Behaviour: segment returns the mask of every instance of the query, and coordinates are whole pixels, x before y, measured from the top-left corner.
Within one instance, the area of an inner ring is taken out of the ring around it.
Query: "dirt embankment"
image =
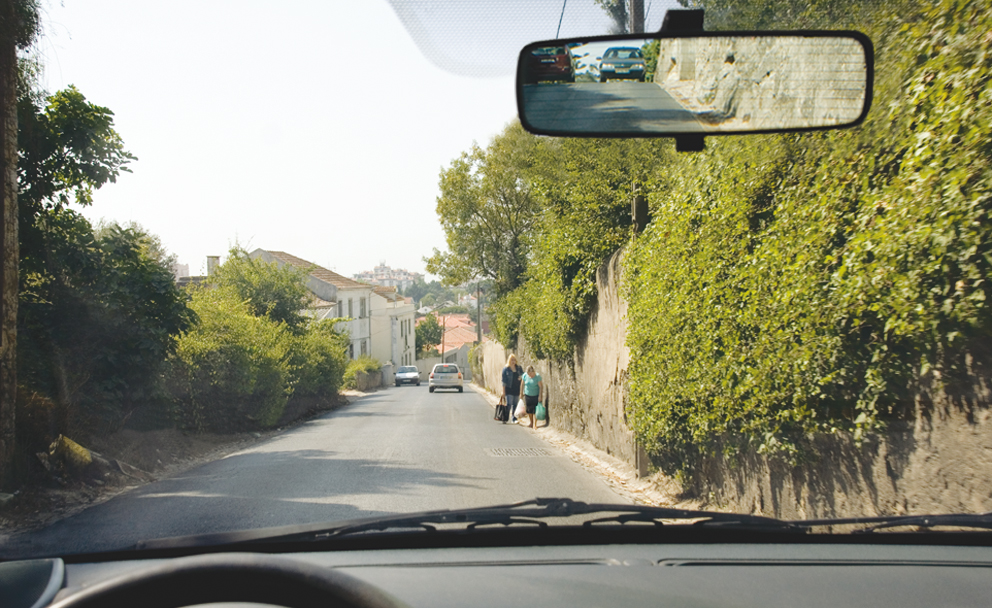
[[[88,450],[94,452],[103,460],[123,464],[123,469],[93,478],[66,479],[56,474],[44,475],[40,467],[33,482],[20,489],[0,504],[0,533],[28,530],[44,526],[107,500],[126,491],[152,481],[174,476],[201,464],[219,459],[231,453],[241,450],[309,420],[345,405],[363,393],[348,391],[341,395],[339,402],[312,409],[284,426],[263,432],[247,432],[231,434],[189,433],[174,429],[139,431],[127,429],[108,435],[89,437],[82,444]]]

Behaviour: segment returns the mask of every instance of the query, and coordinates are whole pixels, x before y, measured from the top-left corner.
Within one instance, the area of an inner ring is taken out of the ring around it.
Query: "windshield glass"
[[[992,418],[988,414],[992,324],[988,83],[991,0],[928,2],[769,0],[446,2],[140,3],[118,0],[68,0],[44,6],[18,42],[18,63],[0,77],[18,83],[16,113],[17,182],[6,184],[0,392],[0,558],[111,551],[159,538],[513,503],[551,495],[592,503],[648,504],[739,512],[788,519],[992,511]],[[705,8],[705,30],[851,29],[866,33],[875,45],[874,103],[865,123],[850,130],[707,138],[701,152],[678,152],[673,139],[557,138],[529,134],[517,119],[516,78],[549,99],[591,99],[598,111],[629,112],[619,92],[667,89],[673,111],[748,123],[759,119],[738,109],[754,90],[761,111],[776,112],[784,74],[834,74],[817,57],[758,57],[741,44],[704,63],[703,48],[652,41],[669,9]],[[637,37],[572,44],[561,40],[633,32]]]

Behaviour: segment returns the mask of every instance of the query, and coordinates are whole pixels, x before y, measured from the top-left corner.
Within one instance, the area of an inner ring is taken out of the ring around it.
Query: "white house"
[[[396,287],[384,287],[376,286],[371,296],[372,326],[372,356],[383,362],[391,361],[395,366],[414,365],[416,360],[415,351],[415,314],[414,305],[398,294]]]
[[[383,362],[390,361],[389,357],[383,359],[372,352],[372,302],[373,286],[360,283],[285,252],[256,249],[250,253],[250,257],[270,263],[276,263],[280,268],[286,264],[309,271],[307,286],[314,296],[313,303],[308,313],[319,319],[334,318],[350,318],[351,320],[337,324],[336,329],[348,334],[351,339],[348,353],[350,358],[355,358],[361,355],[371,355]]]

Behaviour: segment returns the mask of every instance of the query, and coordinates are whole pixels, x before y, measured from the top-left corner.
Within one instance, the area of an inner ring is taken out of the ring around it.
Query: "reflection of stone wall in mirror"
[[[797,128],[843,124],[855,120],[863,110],[866,66],[863,47],[855,39],[841,38],[786,36],[782,37],[724,37],[661,40],[655,81],[698,117],[706,130],[711,131]]]

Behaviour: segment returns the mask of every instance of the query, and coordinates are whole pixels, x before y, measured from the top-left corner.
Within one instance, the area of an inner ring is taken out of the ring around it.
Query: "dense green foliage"
[[[277,322],[285,323],[292,332],[299,332],[307,320],[302,312],[306,307],[312,297],[306,286],[305,282],[308,272],[288,264],[281,267],[258,259],[252,259],[244,248],[237,246],[230,249],[226,262],[217,268],[213,280],[219,287],[232,289],[248,306],[254,316],[265,316]]]
[[[434,314],[429,314],[415,326],[415,347],[417,355],[422,355],[432,348],[440,344],[443,336],[443,329],[437,318]]]
[[[30,62],[23,65],[19,101],[19,231],[20,243],[18,333],[19,381],[24,390],[45,397],[55,404],[48,429],[53,434],[89,429],[118,428],[143,406],[164,406],[159,380],[165,358],[173,350],[178,333],[195,321],[174,281],[157,239],[139,226],[103,225],[97,229],[67,204],[89,205],[94,191],[117,177],[134,158],[124,150],[108,109],[90,103],[73,87],[47,97],[34,87]]]
[[[655,141],[562,139],[538,138],[524,133],[518,123],[512,123],[483,150],[473,149],[472,157],[484,159],[486,164],[477,170],[480,176],[498,166],[498,182],[518,193],[495,201],[478,184],[484,177],[466,178],[473,174],[462,157],[442,172],[443,194],[437,205],[449,243],[479,243],[479,230],[496,225],[505,217],[526,217],[527,229],[518,232],[503,230],[500,241],[479,254],[453,249],[448,253],[436,253],[432,260],[448,281],[459,282],[470,276],[485,276],[493,279],[495,301],[487,308],[498,340],[511,347],[521,335],[539,357],[568,358],[581,334],[595,295],[595,269],[630,237],[630,198],[635,187],[649,188],[653,170],[670,155],[670,144]],[[495,265],[500,268],[514,267],[513,273],[490,273],[484,264],[487,256],[512,258]],[[476,209],[491,205],[494,217],[479,219],[479,212],[459,215],[454,209]],[[443,264],[456,259],[458,266],[449,272]]]
[[[418,306],[423,305],[431,305],[438,302],[457,301],[457,295],[454,290],[435,280],[428,282],[419,279],[401,293],[406,297],[412,297],[414,301]],[[431,300],[423,300],[429,296]]]
[[[176,337],[196,319],[186,305],[186,297],[175,285],[171,271],[146,253],[151,237],[139,230],[108,226],[99,237],[83,217],[68,209],[45,211],[41,233],[49,248],[38,258],[28,257],[22,265],[18,334],[20,384],[48,397],[57,404],[55,427],[59,433],[84,428],[119,428],[140,406],[163,406],[163,396],[158,382],[166,356],[174,350]]]
[[[171,361],[168,384],[177,408],[182,427],[199,430],[228,431],[273,426],[280,417],[291,393],[291,371],[290,356],[292,337],[286,326],[263,316],[254,315],[250,306],[231,288],[194,289],[190,305],[201,321],[179,339],[176,355]]]
[[[985,352],[992,337],[992,322],[987,304],[992,248],[990,225],[992,94],[990,87],[992,10],[988,2],[945,1],[913,10],[871,7],[838,17],[837,25],[869,30],[877,47],[875,107],[862,129],[821,134],[708,140],[706,153],[682,156],[666,167],[649,198],[655,220],[627,257],[631,360],[631,423],[640,438],[672,468],[690,467],[693,457],[721,445],[728,451],[746,444],[765,452],[795,454],[796,439],[812,432],[852,429],[858,436],[911,407],[914,388],[934,382],[951,384],[966,372],[968,353]]]
[[[334,329],[335,320],[314,321],[301,313],[309,294],[305,286],[306,273],[249,258],[242,248],[235,246],[230,250],[228,258],[216,271],[214,284],[204,288],[194,288],[190,305],[201,321],[180,337],[176,355],[170,360],[168,384],[180,424],[186,428],[224,432],[271,427],[280,420],[292,400],[304,402],[301,411],[333,399],[345,380],[347,338]]]
[[[533,163],[539,143],[537,139],[524,131],[518,122],[513,122],[483,150],[477,146],[453,161],[450,167],[442,170],[439,183],[441,194],[438,198],[436,210],[447,240],[448,252],[435,251],[426,261],[428,272],[441,276],[446,284],[456,285],[480,278],[492,279],[498,297],[518,287],[523,279],[529,253],[534,241],[534,230],[540,209],[525,177]]]

